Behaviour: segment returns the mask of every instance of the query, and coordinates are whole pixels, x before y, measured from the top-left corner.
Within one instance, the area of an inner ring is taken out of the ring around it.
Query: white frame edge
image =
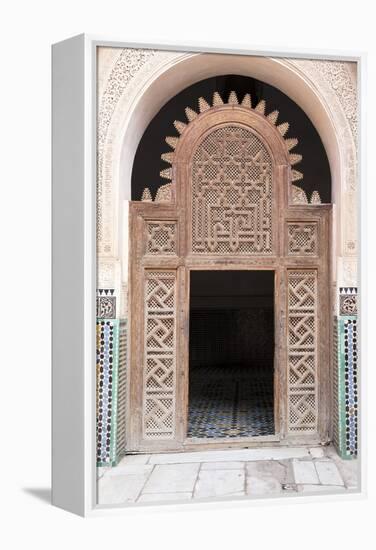
[[[52,45],[52,299],[52,503],[68,511],[84,516],[100,515],[117,512],[142,513],[146,506],[130,505],[100,507],[96,506],[96,423],[95,338],[96,253],[96,48],[101,46],[155,49],[178,51],[339,60],[356,62],[358,67],[358,80],[360,93],[359,124],[360,143],[359,150],[359,230],[361,238],[360,270],[361,308],[360,312],[362,372],[360,380],[362,409],[360,420],[361,462],[361,491],[347,495],[299,496],[280,499],[273,498],[273,503],[306,502],[365,498],[366,453],[365,448],[366,403],[365,340],[366,329],[365,316],[367,284],[365,268],[366,186],[365,165],[365,53],[315,50],[283,50],[213,43],[174,43],[128,42],[82,34]],[[228,507],[229,502],[213,500],[205,503],[180,504],[179,509]],[[239,507],[268,504],[270,498],[230,502],[231,506]],[[160,505],[147,505],[154,509]],[[164,504],[167,510],[172,505]]]
[[[52,50],[52,322],[52,504],[80,515],[87,515],[95,506],[95,492],[92,481],[95,474],[95,384],[95,355],[95,318],[96,256],[95,241],[95,179],[95,153],[92,123],[95,118],[93,99],[91,56],[90,43],[83,34],[53,45]]]

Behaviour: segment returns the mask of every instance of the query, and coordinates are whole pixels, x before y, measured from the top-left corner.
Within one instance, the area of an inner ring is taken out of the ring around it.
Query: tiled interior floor
[[[227,365],[225,366],[197,366],[190,369],[188,432],[188,437],[207,438],[219,438],[250,437],[274,434],[273,384],[272,370],[268,368],[243,365]]]
[[[229,499],[306,494],[326,494],[354,492],[358,486],[357,460],[341,460],[332,446],[308,448],[304,447],[286,447],[194,452],[176,453],[128,455],[115,468],[98,468],[98,504],[103,505],[149,503],[170,503],[185,502],[216,498]]]

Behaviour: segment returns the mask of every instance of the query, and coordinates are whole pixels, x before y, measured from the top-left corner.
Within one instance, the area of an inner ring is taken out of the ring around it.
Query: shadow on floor
[[[23,488],[23,491],[28,494],[46,503],[51,504],[51,488]]]

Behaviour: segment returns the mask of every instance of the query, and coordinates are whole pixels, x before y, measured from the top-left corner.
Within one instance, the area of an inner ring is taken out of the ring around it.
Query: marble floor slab
[[[201,470],[198,477],[194,492],[194,498],[204,498],[224,496],[228,496],[234,494],[241,495],[245,495],[245,473],[244,468],[240,469],[221,469]]]
[[[165,493],[188,492],[192,492],[196,481],[200,464],[190,463],[189,464],[157,465],[153,470],[145,485],[143,492],[146,493]]]
[[[358,468],[356,460],[343,460],[339,458],[333,447],[318,447],[312,448],[298,447],[270,448],[196,452],[129,455],[123,458],[117,466],[101,468],[97,475],[98,503],[102,505],[119,504],[128,505],[138,503],[160,504],[198,501],[212,498],[219,499],[256,498],[289,495],[341,494],[354,491],[358,485]]]
[[[320,483],[314,463],[311,461],[305,461],[293,459],[293,470],[295,482],[297,484],[318,484]]]
[[[340,485],[344,485],[344,482],[341,477],[336,465],[330,461],[316,461],[315,464],[317,473],[321,484],[326,485],[334,485],[338,486]]]

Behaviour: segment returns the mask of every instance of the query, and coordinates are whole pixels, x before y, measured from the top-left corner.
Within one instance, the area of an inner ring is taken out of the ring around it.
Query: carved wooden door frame
[[[130,282],[129,303],[131,335],[129,385],[130,389],[127,431],[129,451],[151,451],[189,449],[198,446],[253,446],[278,441],[285,444],[314,443],[328,439],[328,396],[330,353],[330,322],[329,245],[331,205],[291,205],[291,174],[290,155],[280,131],[260,112],[238,105],[219,105],[201,113],[184,129],[173,155],[172,170],[171,199],[170,203],[130,202]],[[189,272],[196,269],[211,270],[275,270],[275,436],[197,442],[187,439],[187,423],[189,360]],[[249,132],[263,144],[272,161],[272,249],[267,254],[243,253],[196,253],[192,245],[192,174],[193,156],[202,142],[216,130],[231,127]]]

